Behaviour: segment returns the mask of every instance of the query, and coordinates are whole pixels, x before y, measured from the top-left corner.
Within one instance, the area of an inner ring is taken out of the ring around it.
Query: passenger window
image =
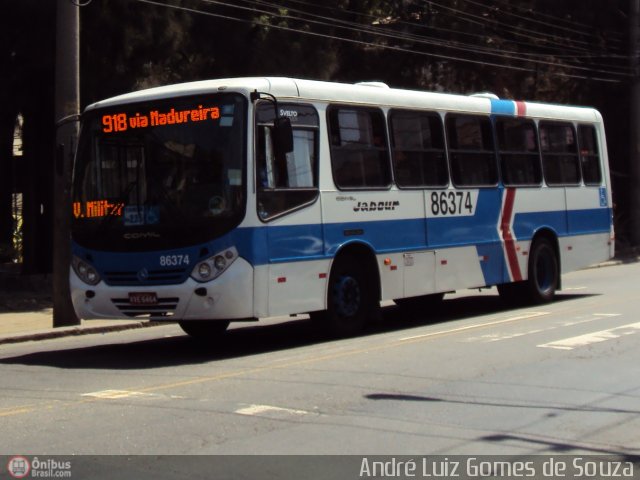
[[[436,113],[393,110],[390,114],[390,126],[393,163],[397,185],[401,187],[443,187],[448,185],[449,177],[444,142],[444,131],[441,117]]]
[[[331,159],[334,182],[339,189],[348,189],[371,188],[377,189],[390,187],[391,175],[386,138],[384,118],[382,111],[375,109],[348,107],[331,107],[328,112],[328,118],[331,147]]]
[[[497,167],[493,142],[491,123],[488,117],[469,115],[447,115],[446,122],[447,139],[450,159],[452,180],[455,185],[465,187],[488,186],[495,186],[498,181]]]
[[[535,124],[531,120],[503,117],[499,117],[495,123],[496,134],[498,145],[498,152],[503,182],[505,186],[539,186],[542,182],[542,172]]]
[[[258,214],[262,220],[269,220],[288,212],[315,201],[318,195],[318,126],[319,118],[314,108],[309,106],[290,104],[279,104],[280,109],[289,112],[293,129],[293,151],[280,158],[275,155],[273,144],[273,129],[274,109],[272,104],[266,102],[259,105],[257,112],[256,139],[256,174],[258,209]]]
[[[578,128],[578,136],[580,148],[580,161],[582,169],[583,180],[586,185],[601,185],[602,177],[598,144],[596,130],[593,125],[580,125]]]
[[[548,185],[555,186],[575,186],[580,184],[581,178],[576,139],[574,128],[570,123],[562,123],[540,122],[539,129],[543,166],[544,177]]]

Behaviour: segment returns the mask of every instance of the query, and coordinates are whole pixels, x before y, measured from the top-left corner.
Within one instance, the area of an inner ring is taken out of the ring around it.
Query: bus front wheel
[[[179,324],[183,331],[192,337],[201,340],[213,340],[221,336],[227,329],[230,323],[229,321],[224,321],[197,320],[193,321],[180,321]]]
[[[348,256],[338,259],[331,272],[329,280],[327,302],[327,310],[314,317],[323,329],[332,336],[343,337],[353,336],[362,330],[369,316],[373,313],[375,305],[375,297],[371,283],[360,263]]]

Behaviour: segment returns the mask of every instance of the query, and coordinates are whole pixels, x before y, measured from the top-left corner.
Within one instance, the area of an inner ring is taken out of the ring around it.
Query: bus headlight
[[[198,282],[206,282],[214,279],[221,275],[238,257],[238,253],[235,247],[231,247],[216,254],[197,264],[191,273],[191,277]]]
[[[84,282],[90,285],[94,286],[98,284],[101,280],[100,276],[95,268],[87,262],[83,260],[76,256],[72,256],[72,267],[77,276]]]

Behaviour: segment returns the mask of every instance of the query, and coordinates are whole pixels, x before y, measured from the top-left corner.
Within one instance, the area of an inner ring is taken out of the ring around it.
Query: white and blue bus
[[[95,103],[85,109],[74,168],[71,285],[73,302],[79,318],[139,318],[178,322],[189,335],[205,336],[223,332],[231,322],[308,312],[337,336],[357,333],[384,300],[425,307],[453,290],[497,286],[501,295],[537,303],[551,301],[561,285],[561,274],[609,259],[614,253],[611,188],[603,121],[595,109],[503,100],[488,94],[466,96],[392,89],[375,82],[354,85],[284,78],[241,78],[197,82],[139,91]]]

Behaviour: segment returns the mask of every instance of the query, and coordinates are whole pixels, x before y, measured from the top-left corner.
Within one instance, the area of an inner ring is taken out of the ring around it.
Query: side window
[[[384,116],[381,110],[374,109],[351,107],[333,107],[328,110],[328,119],[331,149],[331,159],[334,182],[339,189],[373,188],[377,189],[390,187],[391,181],[391,176],[386,139]]]
[[[502,117],[496,120],[495,125],[498,148],[498,152],[503,182],[507,186],[539,186],[542,182],[542,174],[536,129],[534,121],[522,119]]]
[[[262,220],[268,220],[312,202],[318,197],[318,129],[319,119],[314,107],[294,104],[279,104],[280,110],[286,112],[292,122],[294,150],[281,158],[275,155],[273,144],[273,131],[274,109],[271,103],[264,102],[258,106],[256,121],[256,173],[258,213]]]
[[[396,182],[399,187],[443,187],[449,184],[449,177],[444,144],[444,131],[441,117],[436,113],[392,110],[389,117],[393,162]]]
[[[564,123],[540,122],[539,126],[540,144],[542,153],[543,169],[545,179],[548,185],[555,186],[574,186],[580,184],[581,179],[575,131],[572,124]]]
[[[580,161],[582,169],[583,180],[586,185],[600,185],[602,181],[601,167],[596,129],[591,125],[580,125],[578,128],[578,137],[580,148]]]
[[[452,180],[456,186],[468,187],[475,186],[495,186],[498,181],[497,167],[493,142],[491,123],[489,117],[470,115],[447,115],[446,120],[447,141],[449,149]]]

